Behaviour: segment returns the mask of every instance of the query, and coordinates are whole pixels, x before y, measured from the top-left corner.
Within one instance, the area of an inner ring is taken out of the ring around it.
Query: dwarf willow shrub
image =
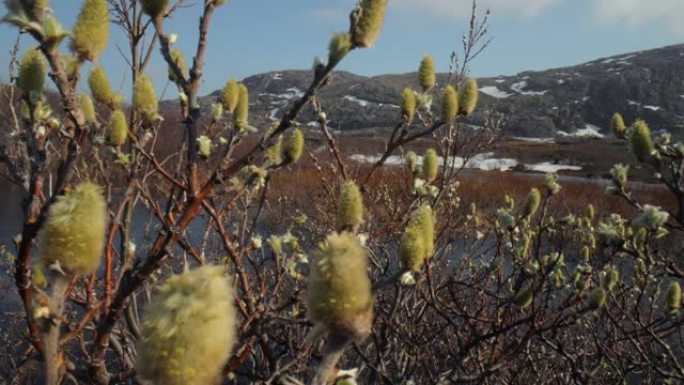
[[[46,266],[57,262],[64,271],[75,274],[84,275],[94,273],[99,264],[104,241],[105,229],[107,220],[106,203],[100,188],[91,182],[83,182],[67,192],[64,196],[58,197],[56,202],[51,206],[41,237],[41,259]]]

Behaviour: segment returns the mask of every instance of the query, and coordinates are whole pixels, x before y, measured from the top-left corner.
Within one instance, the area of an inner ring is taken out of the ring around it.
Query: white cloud
[[[390,6],[394,5],[403,8],[421,9],[434,15],[465,19],[469,17],[472,4],[472,0],[391,0]],[[542,11],[549,7],[562,2],[564,0],[477,0],[479,10],[490,9],[497,14],[511,14],[517,16],[529,17],[538,15]],[[682,0],[672,0],[675,1],[684,1]]]
[[[615,25],[623,24],[629,27],[642,27],[646,25],[658,28],[665,28],[679,36],[684,36],[684,22],[682,22],[682,15],[684,15],[684,0],[594,0],[594,12],[597,20]]]

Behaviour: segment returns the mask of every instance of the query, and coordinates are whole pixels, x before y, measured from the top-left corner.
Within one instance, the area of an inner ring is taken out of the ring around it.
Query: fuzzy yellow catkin
[[[414,151],[409,151],[406,155],[406,164],[408,168],[411,172],[415,172],[416,171],[417,161],[417,155]]]
[[[447,85],[444,90],[442,95],[441,106],[441,118],[443,122],[448,124],[452,122],[458,114],[459,106],[458,96],[455,88],[451,85]]]
[[[89,123],[94,123],[96,120],[96,113],[93,102],[89,95],[85,93],[81,93],[79,97],[79,105],[83,114],[84,119]]]
[[[422,88],[423,92],[427,92],[435,86],[436,82],[435,66],[434,61],[432,56],[428,54],[423,57],[420,64],[418,73],[419,81]]]
[[[611,123],[611,129],[614,135],[619,138],[624,138],[626,133],[626,128],[623,117],[620,113],[616,113],[612,116]]]
[[[241,129],[248,124],[249,106],[249,92],[247,88],[244,84],[238,84],[238,94],[237,103],[234,109],[234,113],[233,117],[234,123],[237,129]]]
[[[601,287],[597,287],[590,292],[588,297],[587,304],[588,309],[597,309],[602,307],[605,305],[607,298],[607,294],[605,289]]]
[[[630,151],[639,161],[643,162],[649,159],[654,148],[652,141],[650,129],[648,125],[642,120],[637,120],[634,124],[632,134],[630,140]]]
[[[49,266],[58,261],[61,268],[68,273],[86,275],[94,273],[99,265],[101,253],[103,247],[107,217],[105,200],[99,186],[89,182],[82,182],[69,191],[66,195],[58,197],[56,201],[49,209],[48,216],[41,234],[41,257],[44,264]]]
[[[71,49],[81,62],[87,60],[96,62],[107,45],[109,33],[109,14],[107,4],[105,0],[85,0],[72,30]]]
[[[142,114],[146,119],[151,120],[157,114],[158,108],[158,103],[153,84],[147,76],[140,74],[135,82],[133,90],[133,105],[134,109]]]
[[[358,226],[363,223],[364,208],[362,195],[357,185],[352,181],[347,181],[342,186],[337,215],[338,226],[343,227],[353,227]]]
[[[422,177],[428,181],[432,181],[436,179],[438,172],[438,157],[436,151],[431,148],[424,153],[422,167]]]
[[[287,139],[284,146],[283,151],[285,158],[288,163],[297,161],[301,156],[303,152],[304,148],[304,143],[305,141],[303,132],[297,128],[292,131],[290,135]]]
[[[238,103],[239,97],[240,88],[237,82],[231,77],[226,83],[222,89],[219,96],[220,101],[227,112],[232,113],[234,112]]]
[[[22,91],[26,97],[42,93],[44,89],[46,73],[46,65],[45,60],[41,52],[37,49],[27,49],[20,60],[18,77],[16,81],[18,86]]]
[[[419,271],[425,260],[432,256],[434,249],[434,236],[435,236],[433,212],[429,205],[424,205],[413,212],[410,220],[400,240],[398,252],[402,266],[406,269],[414,271]]]
[[[170,51],[170,56],[172,60],[178,67],[183,77],[187,77],[187,65],[184,56],[180,50],[180,49],[175,48]],[[172,82],[177,82],[177,76],[169,65],[168,72],[168,79]]]
[[[116,110],[111,113],[106,135],[107,143],[113,146],[120,146],[124,144],[128,136],[128,124],[126,118],[124,114],[121,110]]]
[[[680,309],[682,300],[682,296],[681,287],[678,281],[672,281],[668,286],[665,293],[665,297],[667,308],[671,311]]]
[[[372,321],[373,299],[370,280],[368,274],[368,254],[355,235],[349,232],[330,234],[314,254],[309,277],[307,299],[308,307],[307,316],[315,324],[323,325],[330,332],[357,340],[363,339],[370,331]]]
[[[279,136],[273,145],[272,145],[265,150],[264,155],[265,161],[270,165],[279,165],[282,161],[282,154],[283,140],[282,136]]]
[[[168,5],[169,0],[140,0],[144,13],[154,19],[155,18],[162,16],[165,10]]]
[[[459,102],[459,110],[461,115],[468,116],[476,109],[479,93],[479,89],[476,80],[472,78],[467,78],[464,82],[460,89]]]
[[[227,273],[221,266],[203,266],[191,271],[168,278],[160,287],[145,311],[142,329],[142,337],[138,345],[138,354],[136,368],[140,377],[158,385],[210,385],[219,383],[223,367],[230,356],[235,339],[236,315],[233,303],[233,293]]]
[[[534,293],[533,289],[534,289],[532,285],[528,285],[515,295],[514,300],[515,304],[523,308],[529,307],[533,303],[534,297]]]
[[[112,91],[106,74],[103,68],[99,66],[96,66],[91,69],[88,80],[89,87],[92,95],[95,101],[106,105],[114,109],[118,108],[120,102],[117,95]]]
[[[417,105],[415,93],[414,94],[413,90],[407,87],[403,91],[401,95],[400,104],[400,108],[403,116],[408,120],[412,120],[416,110]]]
[[[384,20],[385,10],[387,4],[387,0],[361,0],[358,7],[355,11],[356,21],[352,24],[350,32],[353,44],[358,47],[367,48],[371,47],[378,36]]]
[[[538,188],[532,188],[529,193],[525,202],[523,212],[523,217],[528,218],[535,214],[539,207],[541,202],[541,194]]]
[[[619,272],[615,266],[610,265],[606,268],[605,275],[603,282],[604,288],[608,291],[612,291],[619,282],[620,277]]]
[[[329,46],[329,53],[328,57],[329,65],[334,65],[340,62],[346,55],[350,51],[352,46],[351,37],[349,33],[343,32],[345,33],[337,33],[333,35],[330,41]]]

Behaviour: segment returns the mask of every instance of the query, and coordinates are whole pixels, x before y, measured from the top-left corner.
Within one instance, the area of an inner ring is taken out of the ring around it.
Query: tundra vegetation
[[[24,190],[22,232],[1,250],[6,273],[13,274],[22,309],[2,311],[3,351],[0,361],[4,384],[213,384],[224,383],[301,384],[551,384],[684,383],[683,319],[681,311],[684,145],[666,135],[654,136],[642,120],[627,126],[618,113],[612,121],[613,132],[634,156],[634,165],[651,168],[676,204],[662,208],[631,193],[627,165],[615,165],[605,199],[624,201],[629,209],[622,213],[597,212],[591,204],[575,212],[549,210],[562,194],[557,175],[549,174],[518,205],[515,195],[460,197],[462,171],[454,156],[469,157],[493,143],[500,134],[500,117],[491,116],[481,131],[471,132],[458,123],[477,108],[478,85],[468,74],[471,61],[488,45],[488,13],[478,17],[475,4],[460,54],[450,55],[448,83],[437,85],[434,58],[427,54],[420,62],[416,85],[398,95],[397,121],[377,162],[367,167],[352,163],[339,149],[340,140],[327,126],[326,106],[316,95],[335,78],[335,68],[345,57],[371,47],[381,31],[387,0],[360,0],[350,13],[350,25],[331,37],[326,59],[315,59],[309,88],[291,103],[282,119],[267,127],[250,126],[248,86],[229,78],[212,105],[202,105],[198,94],[216,9],[229,6],[225,0],[203,0],[188,8],[184,0],[83,0],[76,23],[67,30],[55,17],[48,0],[7,0],[4,21],[21,31],[10,62],[10,84],[3,85],[0,157],[6,177]],[[131,97],[118,94],[97,62],[112,33],[124,33],[130,45],[120,48],[131,83]],[[162,115],[154,86],[145,74],[151,55],[161,55],[168,66],[168,80],[177,88],[176,112]],[[195,51],[185,53],[174,47],[175,36],[165,29],[166,18],[199,14]],[[175,120],[182,122],[183,138],[169,156],[159,145]],[[306,107],[317,111],[318,128],[301,128],[296,116]],[[318,190],[308,196],[298,184],[301,175],[314,179]],[[408,148],[416,140],[429,140],[432,146],[420,156]],[[406,160],[399,169],[384,166],[388,156],[400,154]],[[324,152],[311,149],[312,137],[324,144]],[[494,211],[479,208],[494,200]],[[48,80],[57,93],[45,93]],[[303,204],[296,194],[312,197]]]

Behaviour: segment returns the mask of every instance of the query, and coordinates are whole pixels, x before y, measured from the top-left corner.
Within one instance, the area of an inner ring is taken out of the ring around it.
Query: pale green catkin
[[[436,81],[435,64],[432,56],[428,54],[423,57],[420,64],[418,74],[420,84],[424,93],[435,87]]]
[[[226,83],[222,89],[219,96],[220,101],[226,111],[233,114],[237,106],[239,100],[240,88],[236,80],[231,77]]]
[[[117,109],[120,105],[121,101],[119,96],[114,93],[111,88],[105,72],[103,68],[99,66],[94,66],[91,70],[89,75],[88,82],[91,93],[95,101],[106,105],[113,109]]]
[[[422,167],[422,176],[425,180],[430,181],[435,180],[438,174],[438,170],[439,166],[437,153],[434,149],[430,148],[424,153]]]
[[[681,287],[678,281],[674,281],[669,284],[665,293],[665,300],[667,306],[670,311],[680,309],[682,301],[682,296]]]
[[[89,95],[86,93],[82,93],[79,97],[79,105],[83,114],[85,120],[89,123],[94,123],[96,120],[96,113],[93,102]]]
[[[534,215],[538,209],[540,205],[541,201],[541,194],[538,188],[532,188],[529,193],[526,200],[523,211],[523,217],[528,218]]]
[[[441,118],[444,123],[449,124],[454,120],[458,113],[459,108],[459,104],[457,92],[452,85],[447,85],[444,90],[442,95],[441,106]]]
[[[157,114],[158,108],[158,103],[153,84],[147,76],[140,74],[135,82],[133,92],[133,105],[134,109],[143,115],[147,121],[152,121]]]
[[[248,124],[249,106],[249,92],[247,88],[244,84],[238,84],[238,94],[237,103],[234,109],[233,119],[235,127],[239,130],[243,128]]]
[[[338,208],[337,217],[338,225],[342,227],[353,227],[361,225],[363,221],[364,212],[363,199],[362,195],[357,185],[352,181],[348,181],[343,184]]]
[[[643,120],[637,120],[634,124],[632,134],[630,140],[630,151],[639,161],[643,162],[649,159],[654,148],[651,136],[650,128],[648,126]]]
[[[303,132],[299,129],[294,129],[289,136],[286,141],[283,150],[284,155],[285,159],[288,163],[295,162],[300,158],[303,153],[305,140]]]
[[[368,335],[372,322],[373,299],[370,279],[368,275],[368,252],[360,243],[356,236],[349,232],[330,234],[314,254],[308,282],[308,317],[313,323],[323,325],[329,332],[348,336],[357,340],[361,339]]]
[[[119,146],[124,145],[128,137],[128,124],[126,118],[124,114],[121,110],[114,110],[111,115],[109,123],[107,127],[107,143],[113,146]]]
[[[408,121],[412,120],[416,110],[417,105],[415,93],[414,94],[413,90],[407,87],[403,91],[401,95],[400,103],[400,107],[402,114]]]
[[[352,41],[355,46],[366,48],[371,47],[379,34],[384,21],[385,11],[387,0],[360,0],[359,6],[355,11],[356,20],[350,32]]]
[[[611,129],[614,135],[619,138],[624,138],[626,133],[626,126],[624,122],[624,120],[621,114],[617,113],[615,113],[612,118],[611,121]]]
[[[89,60],[94,62],[97,61],[107,45],[109,33],[109,11],[105,0],[85,0],[83,4],[79,15],[72,31],[71,49],[81,61]]]
[[[183,77],[187,77],[187,73],[188,71],[186,62],[183,54],[179,49],[175,48],[170,51],[170,56],[172,60],[178,67]],[[169,65],[168,72],[168,77],[170,81],[174,82],[174,83],[178,81],[175,73]]]
[[[31,97],[32,94],[37,95],[42,94],[45,84],[45,80],[47,72],[45,60],[41,52],[37,49],[27,49],[20,60],[18,77],[16,81],[18,86],[22,91],[26,97]]]
[[[472,78],[467,78],[461,88],[460,87],[459,104],[460,114],[466,116],[471,115],[476,108],[479,94],[479,89],[476,80]]]
[[[424,205],[413,212],[410,220],[400,240],[398,253],[403,267],[408,270],[419,271],[426,259],[430,258],[434,251],[435,226],[433,212],[429,205]]]
[[[41,234],[41,257],[45,265],[51,265],[57,261],[65,272],[81,275],[87,275],[95,272],[100,262],[100,258],[104,242],[105,230],[107,220],[106,203],[99,186],[89,182],[82,182],[69,191],[63,196],[58,197],[56,202],[49,209],[48,216]]]
[[[168,278],[161,286],[144,313],[144,321],[142,329],[142,338],[138,345],[138,354],[136,366],[139,376],[157,385],[211,385],[219,383],[224,365],[230,356],[236,333],[236,315],[233,302],[233,291],[226,271],[220,266],[203,266],[191,271]]]
[[[346,55],[350,51],[352,46],[351,37],[349,33],[343,32],[345,33],[337,33],[333,35],[330,41],[329,46],[329,56],[328,60],[330,65],[334,65],[340,62]]]

